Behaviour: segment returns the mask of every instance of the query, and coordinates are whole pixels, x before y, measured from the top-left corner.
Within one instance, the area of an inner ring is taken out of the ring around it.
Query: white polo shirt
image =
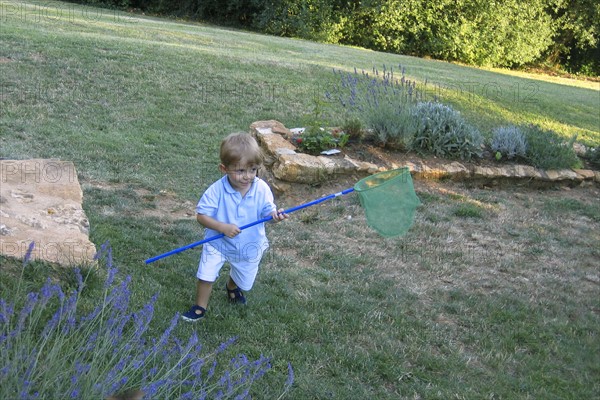
[[[240,227],[269,216],[276,208],[273,195],[267,183],[256,176],[246,195],[242,198],[241,194],[232,187],[225,174],[221,179],[212,184],[203,195],[196,206],[196,213],[209,216],[221,222],[233,224]],[[245,229],[239,234],[233,238],[224,237],[205,244],[213,247],[231,261],[249,261],[261,256],[268,246],[264,222]],[[206,228],[205,233],[206,239],[220,234],[220,232]]]

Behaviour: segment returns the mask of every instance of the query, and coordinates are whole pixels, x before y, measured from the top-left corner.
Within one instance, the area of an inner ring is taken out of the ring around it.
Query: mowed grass
[[[273,356],[273,369],[252,392],[254,399],[276,399],[287,377],[287,362],[293,365],[296,379],[289,399],[508,398],[586,399],[599,397],[600,354],[599,323],[600,200],[597,187],[539,191],[526,187],[486,189],[449,183],[417,182],[417,192],[423,202],[412,230],[406,237],[382,239],[369,229],[356,198],[352,195],[296,214],[289,221],[268,227],[271,245],[246,308],[230,306],[223,290],[227,270],[217,282],[206,322],[176,327],[183,335],[195,329],[208,349],[235,336],[239,337],[230,352]],[[322,96],[332,77],[331,68],[347,70],[405,66],[408,75],[443,101],[450,102],[484,132],[505,123],[538,123],[567,137],[576,134],[588,144],[600,145],[599,85],[478,69],[428,60],[267,36],[209,26],[149,18],[57,2],[3,2],[0,29],[0,156],[10,158],[57,158],[74,161],[84,192],[84,206],[91,224],[91,239],[98,245],[110,240],[117,266],[132,277],[133,301],[140,304],[159,291],[154,330],[164,329],[175,312],[184,312],[192,303],[199,250],[191,250],[150,265],[143,264],[144,259],[199,240],[203,231],[187,213],[207,186],[219,177],[217,152],[220,139],[232,131],[245,130],[256,120],[277,119],[289,127],[300,126],[310,117],[314,95]],[[25,276],[29,288],[40,287],[48,274],[70,285],[69,274],[54,266],[38,263]],[[321,188],[298,187],[292,196],[277,199],[282,207],[338,190],[335,181]],[[15,288],[20,261],[2,258],[2,297]],[[88,271],[91,282],[100,281],[101,271]]]

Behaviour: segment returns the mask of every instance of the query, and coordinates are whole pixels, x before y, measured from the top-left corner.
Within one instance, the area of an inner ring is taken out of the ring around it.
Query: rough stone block
[[[314,183],[324,181],[327,176],[326,169],[322,162],[316,157],[305,154],[299,153],[297,154],[284,154],[280,155],[278,161],[274,164],[273,171],[273,175],[278,179],[289,182],[306,183]]]
[[[350,174],[358,169],[358,165],[355,164],[347,159],[326,157],[327,156],[316,156],[318,162],[322,164],[324,168],[326,173],[330,175],[345,174]]]
[[[547,170],[543,173],[543,177],[547,180],[551,181],[574,180],[578,179],[577,173],[572,170],[562,169],[564,170]]]
[[[10,257],[23,258],[28,250],[30,243],[35,242],[30,259],[38,259],[65,265],[79,265],[91,263],[96,252],[94,244],[88,239],[89,223],[82,206],[83,195],[73,163],[59,160],[34,159],[30,160],[0,160],[0,227],[0,253]]]
[[[451,163],[446,165],[444,168],[447,172],[448,175],[452,177],[452,179],[462,179],[470,176],[470,170],[462,164],[458,162],[453,162]]]
[[[574,171],[581,179],[582,180],[594,180],[595,176],[595,171],[591,170],[583,169],[575,169]]]
[[[250,129],[252,134],[267,154],[268,156],[277,158],[280,154],[288,154],[295,153],[296,147],[281,135],[276,132],[286,129],[282,124],[275,121],[260,121],[252,124]]]
[[[277,134],[282,136],[287,139],[288,139],[292,136],[292,132],[287,128],[280,122],[275,120],[267,120],[263,121],[256,121],[250,125],[250,133],[257,136],[257,133],[266,133]]]

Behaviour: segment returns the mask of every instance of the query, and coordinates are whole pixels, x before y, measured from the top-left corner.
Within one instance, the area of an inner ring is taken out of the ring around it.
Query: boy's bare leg
[[[196,290],[196,305],[197,305],[205,309],[207,308],[209,299],[211,295],[213,283],[201,280],[198,280]]]
[[[235,283],[231,277],[229,277],[229,279],[227,283],[227,288],[230,290],[236,289],[238,287],[236,283]]]

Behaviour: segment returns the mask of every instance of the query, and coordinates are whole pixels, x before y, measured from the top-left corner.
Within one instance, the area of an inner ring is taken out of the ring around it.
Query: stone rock
[[[322,164],[325,170],[325,172],[329,175],[346,174],[350,174],[358,169],[358,166],[349,160],[340,158],[333,158],[325,156],[316,156],[318,162]]]
[[[325,181],[327,175],[325,166],[318,158],[307,154],[297,153],[299,154],[283,154],[279,156],[278,160],[273,167],[273,174],[276,178],[287,182],[304,183],[313,183]]]
[[[447,164],[444,168],[448,175],[452,177],[452,179],[462,179],[470,176],[470,170],[462,164],[458,162],[451,162],[453,163]]]
[[[570,170],[562,169],[564,170],[547,170],[542,174],[544,179],[551,181],[574,180],[578,180],[578,176],[574,171]]]
[[[585,156],[588,150],[589,150],[588,147],[580,143],[575,142],[574,144],[573,142],[573,148],[577,156]]]
[[[37,259],[69,266],[92,263],[96,250],[95,245],[88,238],[89,223],[82,206],[83,195],[73,163],[59,160],[34,159],[30,160],[0,160],[0,227],[0,254],[17,258],[24,258],[32,240],[34,244],[30,259]]]
[[[427,179],[434,180],[443,179],[451,176],[445,168],[439,167],[431,167],[423,163],[421,163],[420,167],[420,171],[414,173],[415,178],[420,179]]]
[[[591,170],[581,169],[575,169],[574,171],[581,179],[582,180],[594,180],[595,176],[595,171]]]
[[[287,128],[277,121],[259,121],[252,124],[251,123],[250,132],[257,140],[266,153],[267,159],[265,163],[269,166],[275,163],[280,155],[285,154],[295,154],[296,147],[282,136],[278,132],[288,131]]]
[[[417,178],[422,171],[422,165],[424,165],[420,162],[415,163],[408,161],[404,164],[409,170],[414,177]]]
[[[292,138],[292,132],[287,128],[280,122],[275,120],[268,120],[264,121],[256,121],[250,125],[250,134],[262,133],[266,133],[277,134],[287,139]]]
[[[512,173],[515,178],[526,179],[541,179],[542,175],[540,171],[533,166],[519,165],[513,165],[512,168]]]
[[[473,178],[495,178],[510,177],[510,173],[506,170],[502,168],[498,167],[494,167],[482,166],[475,165],[473,168]]]
[[[345,160],[349,162],[354,166],[354,170],[358,172],[363,173],[373,174],[381,171],[380,167],[375,164],[368,162],[356,160],[352,159],[351,157],[345,156]]]

